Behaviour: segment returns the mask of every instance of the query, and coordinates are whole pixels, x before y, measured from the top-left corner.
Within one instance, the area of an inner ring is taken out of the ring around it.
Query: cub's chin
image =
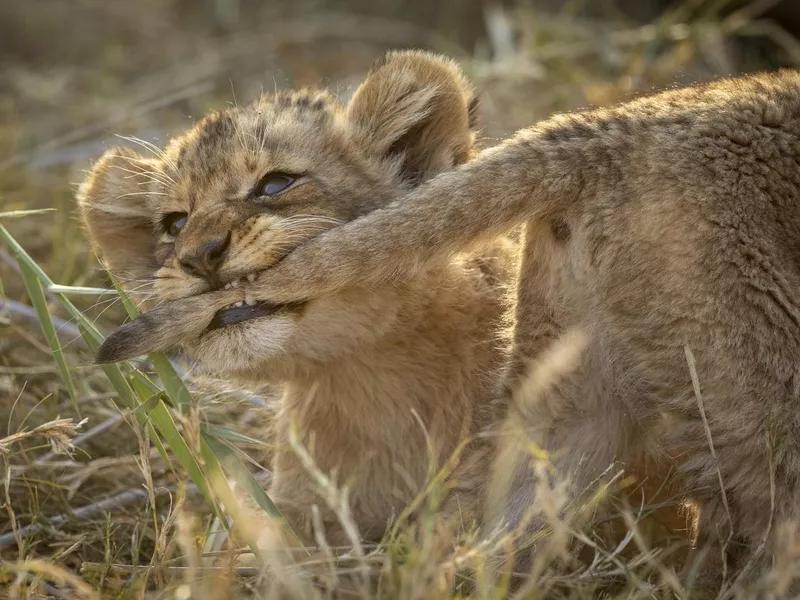
[[[396,331],[402,303],[402,294],[392,288],[381,294],[356,290],[295,305],[283,305],[279,307],[256,303],[248,305],[241,303],[219,309],[202,332],[185,339],[191,339],[181,345],[206,370],[222,375],[230,375],[246,379],[270,380],[277,383],[354,355],[365,356],[369,362],[374,359],[375,346],[383,342],[391,331]]]
[[[292,341],[299,320],[302,316],[304,305],[272,305],[261,303],[250,305],[238,304],[219,310],[199,339],[185,345],[185,349],[209,371],[221,374],[236,374],[241,376],[262,374],[267,364],[285,356]]]

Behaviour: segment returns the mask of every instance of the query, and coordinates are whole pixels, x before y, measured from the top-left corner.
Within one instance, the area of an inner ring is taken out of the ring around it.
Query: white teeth
[[[246,277],[248,282],[253,283],[255,280],[256,279],[256,275],[253,273],[249,273]]]
[[[244,304],[244,302],[243,301],[239,301],[235,303],[234,306],[238,308],[238,307],[242,307]]]
[[[256,303],[256,299],[248,294],[246,295],[245,296],[244,303],[249,306],[254,306]]]
[[[230,285],[234,288],[238,287],[240,281],[241,280],[237,279],[233,281],[232,281]]]
[[[230,289],[232,288],[232,284],[231,283],[227,283],[226,285],[225,283],[224,289]]]

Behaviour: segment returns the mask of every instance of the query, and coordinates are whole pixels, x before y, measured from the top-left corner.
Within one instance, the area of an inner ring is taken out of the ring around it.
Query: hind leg
[[[637,430],[607,380],[596,371],[596,356],[599,350],[591,341],[576,369],[533,398],[520,399],[510,408],[493,469],[494,477],[487,499],[487,524],[492,527],[501,526],[516,533],[515,572],[528,574],[534,567],[535,555],[547,548],[542,554],[544,560],[554,553],[564,553],[571,540],[569,520],[585,518],[585,514],[578,514],[594,490],[622,467],[616,461],[625,461],[630,444],[630,432]],[[551,530],[549,536],[543,537],[545,530]],[[541,355],[546,361],[549,352]]]

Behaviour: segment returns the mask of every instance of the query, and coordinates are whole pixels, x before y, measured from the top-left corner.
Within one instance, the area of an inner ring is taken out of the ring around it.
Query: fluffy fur
[[[102,347],[99,360],[117,360],[181,344],[205,366],[224,375],[283,383],[283,397],[276,427],[274,477],[269,493],[295,528],[311,542],[310,505],[319,504],[330,543],[346,543],[335,514],[326,510],[312,479],[288,444],[289,426],[294,421],[318,468],[350,486],[351,514],[364,537],[380,538],[388,521],[424,488],[432,469],[437,471],[463,441],[482,426],[505,355],[508,299],[504,286],[513,282],[517,248],[502,238],[476,251],[435,261],[401,284],[343,286],[339,291],[297,306],[285,306],[272,315],[209,331],[208,326],[217,311],[246,297],[247,279],[227,290],[225,285],[272,266],[291,250],[321,232],[379,207],[437,174],[466,161],[473,155],[472,117],[475,105],[469,84],[450,61],[419,52],[392,53],[374,68],[346,107],[324,92],[302,91],[263,98],[251,106],[213,113],[150,160],[122,147],[108,152],[97,162],[79,191],[79,202],[92,241],[108,267],[152,310],[111,336]],[[275,197],[254,194],[260,180],[271,171],[294,174],[296,183]],[[198,276],[180,265],[206,257],[210,243],[225,248],[218,264]],[[187,214],[184,228],[174,237],[163,225],[165,214]],[[463,505],[463,520],[469,522],[468,506]]]
[[[529,221],[518,298],[513,364],[523,365],[568,327],[583,331],[588,342],[576,371],[549,390],[525,413],[530,437],[551,453],[576,490],[595,478],[613,461],[636,462],[644,451],[656,462],[674,458],[679,463],[684,495],[701,506],[699,547],[707,551],[708,588],[716,587],[723,572],[731,577],[746,564],[768,564],[773,553],[772,533],[781,523],[800,517],[800,296],[800,73],[785,71],[720,81],[646,97],[615,107],[553,117],[480,154],[476,159],[423,185],[395,203],[305,243],[251,286],[259,296],[278,302],[319,297],[353,285],[373,286],[413,278],[434,260]],[[536,478],[524,467],[517,475],[504,516],[516,522],[531,501]]]

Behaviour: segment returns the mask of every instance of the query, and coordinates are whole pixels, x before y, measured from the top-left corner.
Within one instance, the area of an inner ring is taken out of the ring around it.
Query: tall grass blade
[[[278,518],[282,518],[280,511],[263,488],[236,454],[235,450],[216,437],[205,432],[201,434],[203,439],[219,462],[225,469],[253,498],[257,503],[268,515]]]
[[[117,291],[113,289],[109,289],[90,287],[68,286],[53,284],[47,288],[52,293],[66,295],[90,295],[94,296],[103,295],[117,295]]]
[[[211,486],[216,494],[227,508],[227,512],[232,515],[232,519],[228,519],[223,515],[218,515],[217,520],[228,529],[235,528],[251,549],[254,555],[263,562],[257,539],[252,533],[252,527],[243,522],[237,522],[238,510],[238,502],[217,457],[205,439],[201,441],[201,453]]]
[[[203,431],[209,435],[221,439],[236,442],[257,445],[262,447],[271,448],[272,445],[260,440],[251,437],[225,427],[209,423],[203,424]]]
[[[173,417],[163,400],[159,399],[151,410],[143,413],[155,427],[159,434],[171,450],[217,515],[223,515],[211,492],[205,475],[196,456],[181,434]],[[142,381],[141,374],[135,374],[132,381],[133,387],[137,394],[137,402],[145,403],[149,398],[152,390]]]
[[[34,271],[29,267],[25,261],[18,260],[22,278],[32,304],[36,312],[43,332],[66,386],[76,414],[80,417],[80,410],[78,405],[75,387],[48,308],[41,282]]]
[[[0,212],[0,219],[12,219],[21,218],[33,215],[37,215],[47,213],[54,212],[57,210],[54,208],[44,208],[42,209],[20,210],[12,211]]]
[[[232,493],[223,474],[223,465],[266,513],[281,520],[285,529],[296,539],[275,505],[233,450],[223,442],[207,432],[200,433],[199,448],[206,471],[182,435],[165,400],[171,402],[181,415],[188,415],[192,404],[190,392],[167,358],[162,353],[152,353],[150,359],[162,383],[164,390],[149,379],[147,375],[129,364],[130,377],[126,377],[121,367],[115,364],[101,365],[102,370],[116,391],[120,402],[143,425],[150,429],[150,438],[169,466],[173,467],[166,449],[167,445],[195,484],[221,522],[228,523],[215,496],[232,498]],[[131,319],[139,316],[138,310],[110,273],[115,290],[56,285],[9,232],[0,224],[0,236],[8,243],[18,260],[24,281],[51,348],[77,409],[74,389],[67,364],[55,334],[55,329],[47,307],[44,288],[48,289],[75,321],[90,352],[96,353],[104,337],[93,324],[66,296],[73,295],[95,295],[118,293]],[[255,443],[260,442],[224,428],[216,429],[210,430],[233,440]],[[0,215],[24,216],[43,211],[16,211]],[[214,474],[214,490],[208,475]]]
[[[149,427],[151,440],[170,469],[174,470],[170,457],[152,423],[144,415],[137,413],[137,408],[140,404],[119,366],[115,364],[103,364],[101,368],[117,393],[119,399],[124,406],[135,415],[141,425]],[[84,327],[79,323],[78,327],[87,346],[91,353],[95,354],[101,344],[87,333]]]
[[[23,263],[34,273],[44,287],[49,288],[55,285],[49,277],[7,230],[7,229],[0,224],[0,236],[8,243],[19,263]],[[90,320],[85,317],[80,310],[76,307],[62,294],[56,292],[56,296],[63,308],[75,319],[76,323],[82,324],[88,335],[98,342],[102,342],[103,336],[97,329]]]

